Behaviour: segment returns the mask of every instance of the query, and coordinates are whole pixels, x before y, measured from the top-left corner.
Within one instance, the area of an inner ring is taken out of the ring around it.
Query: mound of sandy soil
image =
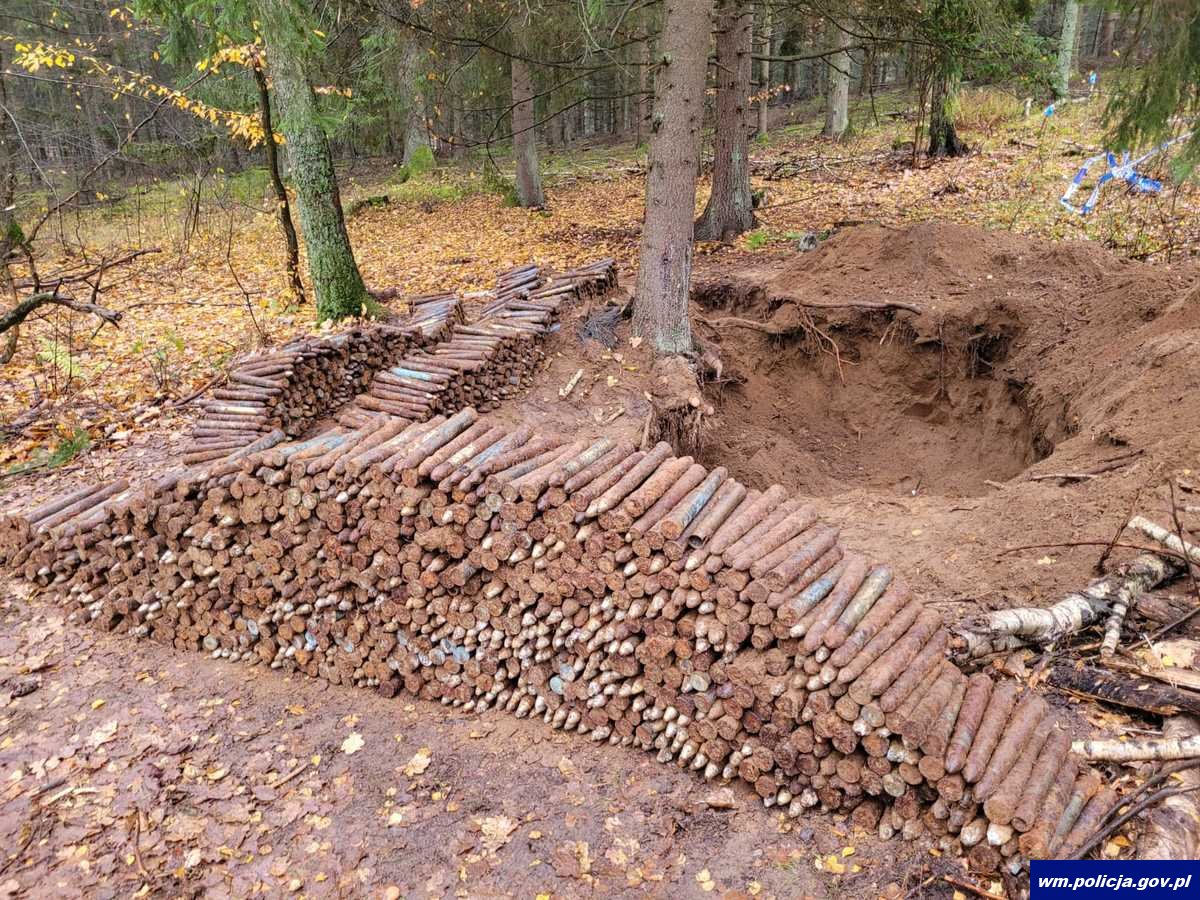
[[[1118,258],[1093,243],[1044,244],[1024,237],[959,225],[931,223],[900,229],[870,226],[845,230],[815,250],[738,272],[701,277],[694,290],[699,328],[720,351],[727,380],[708,386],[719,413],[708,435],[706,455],[752,483],[779,481],[814,497],[872,552],[915,570],[954,599],[975,598],[992,607],[1053,598],[1053,592],[1085,582],[1100,548],[1088,547],[997,555],[1014,545],[1108,539],[1140,494],[1139,509],[1162,518],[1165,480],[1200,464],[1200,266],[1152,266]],[[1079,479],[1046,478],[1057,473],[1088,475]]]

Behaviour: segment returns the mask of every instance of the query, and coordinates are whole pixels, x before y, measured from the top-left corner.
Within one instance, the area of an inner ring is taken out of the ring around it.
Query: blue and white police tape
[[[1095,208],[1104,185],[1111,181],[1125,181],[1130,189],[1139,193],[1158,193],[1162,188],[1161,181],[1144,176],[1137,172],[1137,167],[1154,156],[1164,151],[1174,144],[1187,139],[1192,135],[1190,131],[1161,144],[1137,159],[1131,160],[1129,151],[1123,152],[1120,162],[1112,151],[1087,159],[1068,185],[1059,202],[1066,209],[1079,215],[1089,215]],[[1076,206],[1072,201],[1091,169],[1097,162],[1104,162],[1107,167],[1097,180],[1087,200],[1080,206]]]

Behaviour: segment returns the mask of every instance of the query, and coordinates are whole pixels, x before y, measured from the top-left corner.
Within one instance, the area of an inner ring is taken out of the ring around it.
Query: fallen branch
[[[1119,606],[1125,609],[1144,593],[1177,573],[1179,568],[1170,561],[1152,553],[1144,553],[1108,575],[1093,581],[1082,591],[1069,594],[1051,607],[1043,609],[1029,607],[996,611],[976,620],[969,620],[958,630],[958,637],[965,643],[967,659],[1002,650],[1012,649],[1024,642],[1047,644],[1082,630],[1113,614]]]
[[[89,269],[69,274],[63,271],[35,279],[24,279],[15,283],[16,288],[37,289],[46,284],[54,284],[63,285],[87,281],[105,270],[124,265],[142,256],[161,252],[161,248],[148,248],[133,251],[126,255],[107,262],[103,261]]]
[[[1169,796],[1150,811],[1137,846],[1137,858],[1142,859],[1195,859],[1200,846],[1197,824],[1200,820],[1200,808],[1193,793]],[[1164,726],[1164,737],[1181,741],[1200,735],[1200,721],[1190,716],[1177,716],[1169,719]],[[1179,786],[1192,789],[1200,788],[1200,770],[1193,766],[1178,773]]]
[[[1129,521],[1129,527],[1135,529],[1168,549],[1200,566],[1200,546],[1186,542],[1177,535],[1159,525],[1140,516],[1136,516]]]
[[[1158,791],[1132,807],[1107,826],[1102,829],[1070,855],[1069,859],[1082,859],[1086,853],[1116,831],[1127,822],[1146,809],[1169,798],[1191,793],[1200,790],[1200,786],[1180,788],[1169,788]]]
[[[0,334],[23,323],[26,318],[39,308],[46,305],[56,305],[65,307],[74,311],[93,315],[114,326],[118,326],[123,314],[89,302],[78,301],[58,295],[57,292],[44,291],[26,297],[10,310],[0,315]]]
[[[1178,688],[1133,674],[1116,673],[1088,666],[1063,666],[1052,667],[1046,679],[1047,684],[1078,695],[1113,704],[1159,715],[1175,715],[1181,712],[1200,714],[1200,693]],[[1148,758],[1184,758],[1179,756],[1145,757]],[[1200,738],[1196,748],[1200,751]]]

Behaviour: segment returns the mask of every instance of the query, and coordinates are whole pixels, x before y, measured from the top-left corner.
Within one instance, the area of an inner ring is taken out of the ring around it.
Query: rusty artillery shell
[[[463,448],[469,445],[492,429],[489,423],[482,421],[475,421],[471,425],[430,455],[417,466],[415,474],[422,478],[429,477],[436,468]]]
[[[852,559],[844,556],[827,571],[793,597],[782,598],[777,608],[777,618],[780,623],[790,629],[797,627],[811,609],[833,590]],[[799,634],[791,634],[790,637],[799,637]]]
[[[616,527],[627,528],[629,524],[641,516],[659,500],[693,465],[695,460],[690,456],[671,458],[665,461],[639,486],[632,491],[615,509],[625,517],[626,521]]]
[[[904,671],[900,673],[879,698],[879,705],[886,713],[895,709],[911,687],[921,679],[925,671],[937,667],[943,661],[949,642],[949,633],[944,629],[939,627],[933,633],[921,650],[913,657]]]
[[[595,463],[606,455],[614,447],[611,439],[605,437],[597,440],[588,445],[583,451],[564,463],[549,479],[549,485],[555,487],[561,486],[574,476]]]
[[[1046,848],[1047,858],[1056,858],[1062,848],[1063,843],[1078,820],[1081,813],[1090,800],[1101,787],[1100,775],[1094,770],[1087,770],[1076,778],[1069,792],[1067,801],[1054,828]]]
[[[1009,825],[1032,773],[1038,757],[1046,741],[1052,733],[1048,728],[1034,728],[1018,750],[1018,754],[1010,769],[1000,780],[991,793],[984,798],[984,811],[991,822],[1003,825]],[[980,783],[988,786],[986,781]]]
[[[509,432],[501,426],[492,426],[481,434],[471,438],[468,442],[459,447],[448,456],[439,461],[427,474],[434,482],[440,482],[449,476],[461,466],[471,460],[503,439]]]
[[[718,467],[707,474],[701,483],[694,488],[663,518],[658,523],[657,528],[667,540],[678,540],[710,502],[728,474],[724,467]]]
[[[631,444],[623,442],[614,447],[592,463],[567,479],[562,486],[568,497],[614,469],[621,461],[631,458],[635,452]]]
[[[913,624],[891,649],[882,654],[849,687],[849,694],[864,705],[888,690],[889,695],[887,704],[881,698],[880,705],[885,712],[893,711],[902,697],[901,691],[895,690],[897,681],[910,674],[906,670],[941,629],[940,617],[936,611],[927,608],[922,610]],[[920,670],[916,670],[909,680],[913,685],[920,676]]]
[[[440,490],[458,487],[468,491],[482,481],[491,470],[490,466],[501,462],[508,454],[525,446],[533,440],[532,431],[525,425],[498,440],[463,463],[439,483]]]
[[[894,730],[901,734],[913,746],[921,746],[939,712],[948,705],[959,686],[966,680],[957,667],[947,661],[942,661],[939,666],[940,673],[927,695],[917,703],[910,714]]]
[[[754,529],[737,544],[730,548],[723,555],[734,569],[740,571],[749,571],[754,563],[771,555],[814,524],[817,520],[816,510],[808,505],[798,504],[786,517],[760,535],[755,536]]]
[[[1012,768],[1023,748],[1028,744],[1035,729],[1045,716],[1046,702],[1030,691],[1017,704],[1010,721],[1005,727],[1001,738],[974,788],[974,795],[981,801],[987,800]],[[967,780],[971,780],[970,774],[964,770]]]
[[[1019,847],[1022,856],[1029,860],[1045,858],[1056,827],[1069,801],[1076,779],[1078,768],[1075,758],[1068,752],[1055,773],[1041,808],[1031,816],[1026,816],[1028,809],[1024,796],[1014,819],[1014,824],[1020,823],[1028,826],[1020,836]]]
[[[593,500],[585,511],[585,515],[590,518],[612,509],[654,473],[671,455],[671,446],[664,442],[659,442],[638,462],[634,465],[611,486]]]
[[[770,486],[765,492],[753,497],[748,493],[744,501],[715,532],[708,546],[709,553],[719,556],[752,529],[768,518],[787,498],[787,491],[780,485],[775,484]]]
[[[944,750],[946,771],[950,773],[957,773],[963,768],[977,731],[983,719],[993,687],[992,679],[983,673],[976,673],[968,679],[965,695],[951,736]]]
[[[1011,819],[1012,824],[1020,832],[1027,832],[1036,824],[1051,787],[1062,771],[1075,769],[1068,763],[1071,741],[1070,734],[1062,727],[1052,726],[1048,737],[1024,787]]]
[[[844,605],[861,587],[870,567],[868,562],[864,557],[853,555],[846,559],[839,578],[833,588],[816,603],[812,604],[797,624],[792,627],[790,632],[793,637],[805,637],[814,624],[818,622],[823,612],[831,607],[836,607],[839,611]]]
[[[975,783],[981,778],[988,763],[1000,740],[1003,731],[1015,704],[1018,694],[1016,686],[1009,682],[995,685],[991,690],[983,716],[976,730],[961,771],[968,783]]]
[[[938,760],[944,776],[946,770],[944,762],[945,753],[966,696],[969,681],[965,676],[955,679],[955,686],[948,700],[940,709],[935,711],[935,716],[921,743],[921,748],[927,757]],[[940,781],[941,775],[931,781]]]
[[[770,556],[770,563],[766,557],[753,564],[750,569],[752,577],[762,578],[770,591],[784,591],[796,577],[804,572],[828,551],[836,546],[840,532],[836,529],[825,526],[816,526],[793,539]]]
[[[836,672],[836,683],[847,685],[851,683],[901,638],[917,619],[922,609],[922,605],[919,600],[914,599],[907,602],[900,601],[899,609],[895,614],[868,627],[866,623],[830,656],[829,664]],[[876,627],[876,632],[856,654],[852,652],[857,644],[865,640]],[[897,587],[894,581],[889,590]],[[876,610],[881,608],[877,603]]]
[[[830,657],[830,665],[839,669],[854,660],[862,651],[873,643],[876,636],[896,620],[910,603],[908,587],[900,580],[895,578],[880,597],[859,621],[853,621],[853,614],[848,609],[825,635],[824,644],[834,651]],[[914,620],[918,612],[915,608],[911,613]]]
[[[706,470],[700,464],[692,464],[659,498],[654,504],[629,526],[627,537],[635,540],[656,530],[656,526],[694,490],[705,478]],[[640,546],[635,542],[635,550]]]
[[[695,549],[702,547],[734,512],[748,494],[746,486],[733,479],[726,479],[717,492],[712,501],[700,515],[687,541],[689,547]]]
[[[869,608],[883,593],[893,577],[892,570],[886,566],[877,566],[868,573],[860,585],[854,590],[843,593],[837,588],[818,609],[816,618],[805,634],[801,649],[806,653],[813,653],[823,643],[826,632],[839,618],[844,611],[857,604],[861,608]]]
[[[1116,800],[1116,793],[1111,787],[1105,786],[1094,793],[1083,808],[1074,824],[1055,852],[1058,857],[1070,857],[1092,836],[1102,820]]]

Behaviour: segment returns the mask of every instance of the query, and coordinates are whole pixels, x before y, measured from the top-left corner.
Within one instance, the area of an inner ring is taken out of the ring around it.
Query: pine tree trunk
[[[274,2],[263,2],[264,31],[273,84],[282,111],[287,153],[306,246],[310,279],[315,295],[318,321],[361,315],[367,293],[353,254],[345,223],[329,142],[320,122],[316,96],[308,79],[299,46],[300,38],[293,33],[286,6],[280,9]]]
[[[666,0],[664,22],[659,46],[645,210],[633,320],[635,334],[648,339],[659,354],[685,353],[692,349],[688,304],[693,247],[693,221],[704,104],[704,92],[712,13],[712,0]]]
[[[298,238],[291,214],[289,198],[280,171],[277,145],[275,140],[268,85],[261,62],[255,62],[252,68],[259,97],[260,119],[264,134],[264,147],[270,181],[276,198],[279,221],[285,238],[286,258],[286,268],[289,287],[297,302],[304,302],[304,290],[301,278]]]
[[[511,62],[511,80],[513,109],[511,114],[514,137],[514,152],[516,160],[517,200],[520,206],[528,208],[539,208],[545,206],[545,199],[540,179],[534,127],[534,91],[532,79],[528,66],[524,60],[514,57]]]
[[[851,43],[851,36],[845,31],[833,24],[833,39],[838,52],[832,55],[827,62],[828,74],[828,92],[825,128],[823,134],[838,140],[843,137],[848,127],[848,110],[851,58],[848,48]]]
[[[695,240],[727,240],[755,226],[748,163],[747,102],[750,92],[752,57],[751,53],[753,16],[746,0],[721,0],[717,14],[716,63],[717,79],[715,144],[712,188],[706,208],[695,224]]]
[[[1057,98],[1062,98],[1068,96],[1070,77],[1073,68],[1075,45],[1079,15],[1079,0],[1067,0],[1064,6],[1063,18],[1057,57],[1054,91]]]
[[[424,96],[419,88],[422,80],[422,49],[414,35],[405,35],[400,67],[400,87],[406,104],[402,163],[409,166],[423,149],[432,151],[426,120]]]
[[[768,122],[770,79],[770,61],[765,59],[759,61],[758,94],[756,136],[761,136],[766,134],[768,130]],[[763,56],[770,56],[772,47],[772,11],[770,5],[765,5],[763,14],[762,37],[761,43],[764,49]]]

